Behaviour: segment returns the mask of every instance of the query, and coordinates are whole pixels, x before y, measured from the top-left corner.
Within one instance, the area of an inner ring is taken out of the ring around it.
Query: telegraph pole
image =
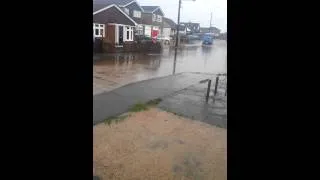
[[[177,30],[176,37],[175,46],[175,50],[174,61],[173,70],[173,74],[175,74],[176,64],[177,51],[178,47],[178,42],[180,38],[179,37],[179,33],[180,21],[180,17],[181,1],[183,0],[179,0],[178,11],[177,28],[176,26]],[[194,1],[196,0],[191,0]]]
[[[173,74],[175,74],[176,59],[177,55],[178,42],[179,38],[177,37],[179,37],[179,33],[180,19],[180,12],[181,4],[181,0],[179,0],[178,11],[177,27],[177,28],[176,32],[177,30],[176,37],[175,48],[174,63]]]
[[[212,24],[211,25],[212,19],[212,11],[211,13],[210,20],[210,24],[209,31],[211,34],[211,30]]]

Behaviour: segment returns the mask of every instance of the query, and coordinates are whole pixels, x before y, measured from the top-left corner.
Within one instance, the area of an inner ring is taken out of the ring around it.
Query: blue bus
[[[205,35],[204,33],[202,44],[205,45],[212,45],[213,43],[213,33],[206,33]]]

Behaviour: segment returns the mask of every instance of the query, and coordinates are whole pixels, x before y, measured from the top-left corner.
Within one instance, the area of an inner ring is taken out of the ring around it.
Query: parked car
[[[170,42],[171,38],[169,37],[159,36],[158,35],[157,40],[163,42],[165,44],[170,44]]]

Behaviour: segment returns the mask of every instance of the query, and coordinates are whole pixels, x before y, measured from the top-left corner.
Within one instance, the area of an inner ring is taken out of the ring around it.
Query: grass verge
[[[149,101],[145,103],[138,103],[132,106],[129,110],[129,112],[137,112],[144,111],[149,109],[149,107],[155,106],[161,102],[162,100],[161,98],[157,98]],[[113,122],[116,123],[117,123],[125,119],[131,115],[129,114],[125,114],[127,115],[121,115],[117,117],[113,116],[109,117],[104,120],[104,123],[109,125],[110,126]]]
[[[111,116],[113,117],[109,117],[104,120],[104,123],[109,125],[110,126],[112,122],[117,123],[122,121],[131,115],[129,114],[130,115],[126,114],[128,115],[121,115],[117,117]]]
[[[161,102],[163,100],[160,98],[156,98],[158,99],[154,99],[149,101],[145,103],[138,103],[132,106],[129,110],[131,112],[138,112],[148,110],[149,107],[151,106],[155,106]]]

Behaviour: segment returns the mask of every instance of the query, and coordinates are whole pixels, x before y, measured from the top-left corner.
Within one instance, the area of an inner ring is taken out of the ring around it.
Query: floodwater
[[[110,91],[114,89],[130,83],[139,81],[173,74],[174,68],[175,67],[175,73],[187,72],[216,73],[227,73],[227,43],[223,40],[216,40],[212,46],[202,46],[200,41],[193,44],[188,44],[178,49],[177,53],[176,66],[174,64],[174,48],[164,48],[162,52],[158,54],[146,53],[128,53],[106,54],[94,56],[93,71],[93,94],[97,94],[106,91]]]

